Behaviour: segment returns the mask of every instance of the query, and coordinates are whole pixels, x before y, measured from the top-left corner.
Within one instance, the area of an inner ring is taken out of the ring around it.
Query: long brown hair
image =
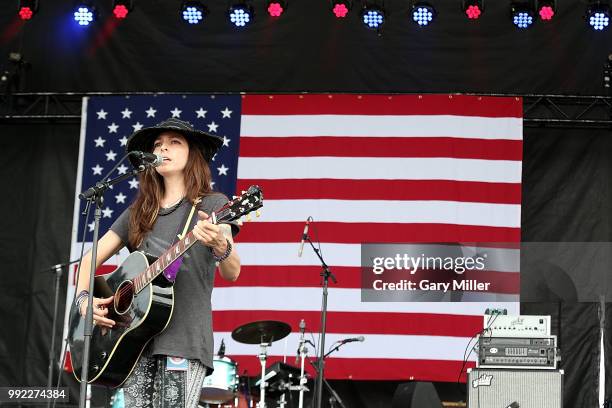
[[[163,177],[153,168],[148,168],[139,175],[139,192],[131,207],[129,223],[129,244],[133,250],[138,248],[142,243],[146,234],[151,231],[158,215],[161,201],[165,192]],[[212,194],[211,185],[212,178],[209,166],[204,157],[198,143],[183,135],[189,146],[188,160],[184,169],[185,193],[188,200],[193,204],[196,199]]]

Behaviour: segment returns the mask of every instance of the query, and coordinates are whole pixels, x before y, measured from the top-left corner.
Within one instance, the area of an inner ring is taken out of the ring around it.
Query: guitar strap
[[[193,204],[186,222],[183,230],[182,233],[177,235],[178,238],[181,239],[185,236],[188,230],[192,219],[196,209],[196,206],[202,201],[201,197],[200,197],[195,200]]]

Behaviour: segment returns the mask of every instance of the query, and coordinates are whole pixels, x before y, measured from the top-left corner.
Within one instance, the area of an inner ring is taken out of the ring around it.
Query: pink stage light
[[[471,19],[478,19],[482,13],[482,12],[478,5],[471,5],[466,8],[465,12],[468,18]]]
[[[34,13],[33,12],[31,8],[27,6],[23,6],[25,7],[21,7],[19,11],[19,16],[21,19],[22,20],[30,20],[33,16]]]
[[[334,14],[337,18],[345,18],[347,15],[349,11],[347,7],[344,3],[336,3],[333,8],[332,10]]]
[[[113,13],[117,19],[125,19],[129,13],[129,12],[128,8],[124,5],[120,4],[121,5],[116,5],[113,10]]]
[[[553,20],[552,19],[555,14],[553,7],[549,6],[542,6],[539,11],[539,14],[542,20],[547,21]]]
[[[268,10],[269,15],[273,17],[279,17],[284,11],[283,7],[282,7],[281,3],[277,2],[270,2],[267,10]]]

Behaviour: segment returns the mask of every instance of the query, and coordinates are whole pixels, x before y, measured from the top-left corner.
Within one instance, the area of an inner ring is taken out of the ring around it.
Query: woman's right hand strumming
[[[113,328],[116,322],[106,317],[109,311],[108,305],[112,303],[114,298],[115,297],[111,296],[107,298],[93,298],[93,324],[98,326],[103,327]],[[87,305],[87,301],[83,301],[80,306],[80,313],[83,318],[86,316]]]

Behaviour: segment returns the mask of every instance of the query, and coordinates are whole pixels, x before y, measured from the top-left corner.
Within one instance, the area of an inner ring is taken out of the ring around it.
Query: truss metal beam
[[[478,94],[484,96],[502,96],[523,97],[524,126],[529,127],[580,128],[589,128],[612,129],[612,97],[602,96],[541,95],[540,95]],[[81,119],[82,97],[87,96],[110,95],[130,95],[127,93],[17,93],[9,95],[0,95],[0,123],[79,123]],[[153,93],[138,93],[142,94],[155,94]]]

